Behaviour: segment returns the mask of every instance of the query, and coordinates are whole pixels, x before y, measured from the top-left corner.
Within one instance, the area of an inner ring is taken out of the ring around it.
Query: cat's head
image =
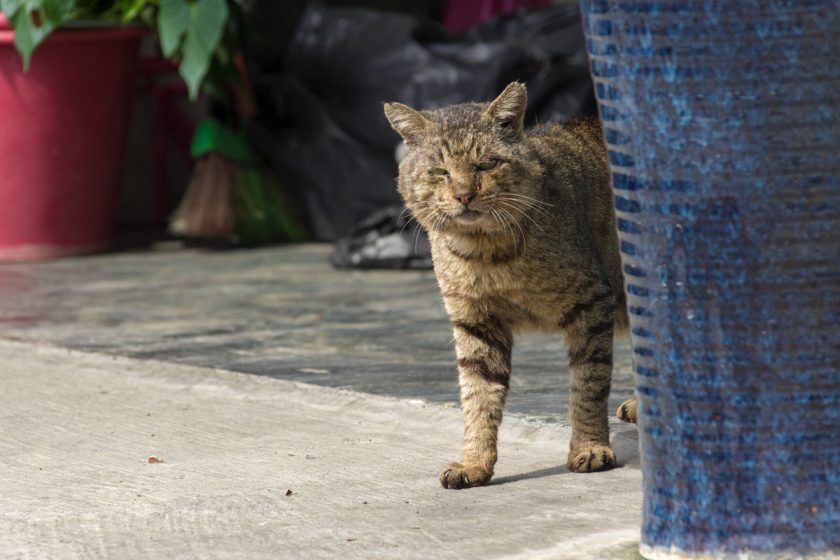
[[[418,111],[400,103],[385,103],[385,113],[392,126],[404,139],[407,147],[406,156],[400,166],[399,189],[406,204],[420,223],[430,230],[457,232],[502,231],[521,221],[521,214],[528,206],[526,197],[535,197],[534,186],[541,170],[525,139],[523,121],[527,100],[527,91],[524,84],[512,82],[493,102],[460,104],[436,110]]]

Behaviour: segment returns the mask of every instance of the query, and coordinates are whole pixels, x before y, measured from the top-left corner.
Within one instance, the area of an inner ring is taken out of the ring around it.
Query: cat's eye
[[[448,171],[446,169],[440,168],[434,168],[429,171],[430,174],[439,176],[443,176],[448,175]]]
[[[487,171],[492,169],[496,167],[500,162],[499,158],[495,158],[482,162],[476,165],[476,169],[483,171]]]

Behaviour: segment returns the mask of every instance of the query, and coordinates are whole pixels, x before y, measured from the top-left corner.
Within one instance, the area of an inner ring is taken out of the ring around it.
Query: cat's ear
[[[527,90],[524,84],[517,82],[511,82],[504,90],[488,107],[484,112],[484,116],[496,125],[502,134],[517,139],[522,138],[524,133],[524,115],[527,103]]]
[[[403,104],[394,102],[384,104],[384,112],[393,129],[403,137],[407,144],[415,143],[424,133],[430,121],[416,110]]]

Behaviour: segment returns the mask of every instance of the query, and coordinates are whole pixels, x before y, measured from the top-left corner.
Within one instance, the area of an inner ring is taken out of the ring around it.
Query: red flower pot
[[[29,70],[24,72],[21,58],[13,46],[14,33],[5,17],[0,13],[0,261],[41,259],[99,251],[107,248],[111,243],[125,136],[133,89],[138,46],[143,29],[130,27],[114,27],[58,30],[39,46],[32,57]]]

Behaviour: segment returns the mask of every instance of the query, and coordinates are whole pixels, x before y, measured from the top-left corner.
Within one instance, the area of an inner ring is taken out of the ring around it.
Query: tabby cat
[[[461,461],[450,463],[439,477],[443,487],[456,489],[484,484],[492,477],[497,457],[497,434],[509,385],[513,333],[529,329],[565,333],[571,373],[570,419],[572,428],[568,468],[576,472],[591,472],[614,467],[617,458],[609,445],[607,404],[612,372],[614,329],[624,327],[627,321],[607,158],[598,120],[581,119],[564,124],[546,123],[524,130],[523,120],[527,99],[526,85],[514,81],[491,104],[467,103],[432,111],[418,111],[399,103],[385,103],[385,115],[409,148],[400,166],[398,189],[414,217],[429,233],[437,281],[454,330],[461,400],[465,426]],[[635,403],[627,402],[618,413],[628,418]]]

